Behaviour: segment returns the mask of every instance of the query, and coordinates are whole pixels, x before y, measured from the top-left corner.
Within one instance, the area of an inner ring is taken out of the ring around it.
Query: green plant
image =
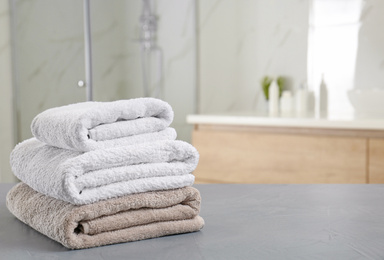
[[[267,76],[266,76],[261,80],[261,84],[264,95],[267,101],[268,99],[269,101],[269,87],[272,82],[272,78],[271,78]]]
[[[279,76],[277,79],[277,84],[279,88],[279,98],[281,98],[284,86],[284,84],[285,82],[283,77]]]
[[[264,95],[267,101],[268,99],[269,101],[269,88],[271,84],[274,79],[272,77],[266,76],[262,78],[261,83],[262,88]],[[276,79],[279,90],[279,97],[281,97],[284,85],[284,78],[280,76]]]

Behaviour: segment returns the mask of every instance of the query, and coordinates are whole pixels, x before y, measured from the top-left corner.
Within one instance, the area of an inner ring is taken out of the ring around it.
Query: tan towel
[[[128,195],[81,206],[75,205],[38,193],[24,183],[19,183],[11,189],[7,195],[7,206],[11,213],[23,222],[45,235],[71,249],[78,249],[139,240],[175,234],[197,231],[203,227],[205,221],[198,215],[200,208],[200,194],[195,188],[189,187],[165,191],[157,191]]]

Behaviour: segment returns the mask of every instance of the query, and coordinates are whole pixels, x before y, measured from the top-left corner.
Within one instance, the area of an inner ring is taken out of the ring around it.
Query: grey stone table
[[[203,200],[201,214],[207,225],[199,232],[107,246],[90,249],[70,251],[20,222],[9,213],[5,205],[5,195],[13,184],[0,184],[0,259],[126,259],[260,259],[384,259],[384,185],[203,185],[195,185],[201,192]]]

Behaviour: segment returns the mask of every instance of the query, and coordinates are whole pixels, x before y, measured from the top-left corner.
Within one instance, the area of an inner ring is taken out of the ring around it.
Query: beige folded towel
[[[149,192],[129,195],[80,206],[71,204],[42,194],[35,191],[24,183],[19,183],[11,189],[7,195],[7,206],[11,213],[23,222],[45,235],[71,249],[78,249],[139,240],[175,234],[198,231],[204,226],[204,220],[199,216],[200,204],[200,194],[195,188],[187,187],[173,190]]]

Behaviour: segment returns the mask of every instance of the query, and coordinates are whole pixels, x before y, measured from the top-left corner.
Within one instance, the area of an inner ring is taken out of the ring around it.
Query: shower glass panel
[[[30,124],[35,115],[44,110],[56,106],[60,106],[85,100],[85,89],[77,86],[78,79],[84,79],[84,62],[83,21],[82,2],[77,0],[62,1],[58,0],[32,0],[28,1],[12,0],[11,5],[13,52],[13,66],[15,94],[18,141],[31,137]]]
[[[158,97],[170,103],[175,112],[175,118],[172,125],[178,133],[178,139],[189,141],[192,128],[186,122],[186,114],[196,113],[196,51],[195,0],[164,0],[148,1],[151,5],[151,13],[157,18],[157,30],[154,44],[161,47],[161,59],[157,59],[156,52],[144,62],[150,62],[147,72],[143,70],[142,44],[141,17],[143,13],[143,0],[116,0],[112,1],[98,0],[90,0],[90,7],[92,39],[93,101],[109,101],[147,96]],[[77,82],[85,80],[83,13],[83,1],[75,0],[31,0],[27,1],[12,0],[14,53],[14,69],[17,105],[18,141],[31,137],[29,125],[34,116],[44,110],[49,108],[86,100],[85,88],[80,88]],[[145,91],[143,71],[147,74],[148,89],[155,90],[154,85],[161,81],[161,91]]]

